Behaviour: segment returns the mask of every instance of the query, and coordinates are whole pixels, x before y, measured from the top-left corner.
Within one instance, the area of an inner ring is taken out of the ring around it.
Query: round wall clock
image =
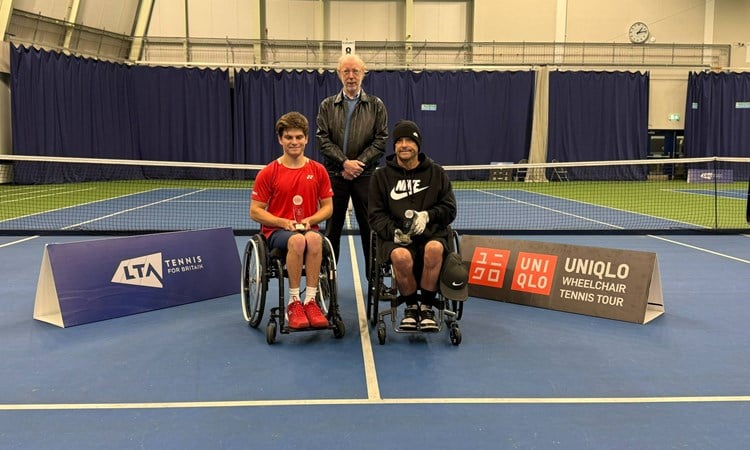
[[[629,40],[633,43],[640,44],[646,42],[650,34],[649,30],[648,25],[643,22],[634,22],[630,27],[628,33]]]

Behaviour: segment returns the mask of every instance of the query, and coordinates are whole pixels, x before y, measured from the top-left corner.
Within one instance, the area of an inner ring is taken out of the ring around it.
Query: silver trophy
[[[402,229],[397,229],[396,232],[395,242],[401,245],[408,245],[412,243],[411,237],[413,234],[413,220],[416,214],[415,210],[406,210],[404,213],[405,220],[402,223]]]
[[[305,225],[301,222],[304,218],[303,199],[302,195],[295,195],[293,198],[293,219],[295,223],[295,229],[298,231],[305,231]]]
[[[404,231],[407,235],[412,236],[414,232],[413,228],[414,224],[413,218],[414,219],[416,215],[416,211],[410,209],[405,211],[404,215],[406,220],[404,221],[403,228]]]

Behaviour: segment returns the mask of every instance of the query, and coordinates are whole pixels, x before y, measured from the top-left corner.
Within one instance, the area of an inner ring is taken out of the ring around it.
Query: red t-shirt
[[[299,221],[318,212],[320,200],[332,197],[333,193],[329,176],[323,165],[313,160],[308,159],[304,166],[297,168],[287,168],[275,160],[270,163],[259,172],[254,182],[251,199],[268,204],[267,211],[278,217]],[[279,228],[263,225],[260,230],[266,237]],[[310,228],[319,229],[317,224]]]

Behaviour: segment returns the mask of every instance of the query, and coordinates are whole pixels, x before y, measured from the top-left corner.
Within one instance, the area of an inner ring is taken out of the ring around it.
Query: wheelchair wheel
[[[337,271],[335,257],[332,246],[327,238],[323,239],[323,257],[319,277],[317,300],[319,306],[324,315],[329,316],[329,311],[332,307],[334,315],[338,315],[337,306]]]
[[[380,345],[384,345],[386,341],[386,333],[387,333],[385,324],[382,320],[377,323],[377,333],[378,341]]]
[[[345,327],[344,323],[340,318],[336,317],[333,321],[333,333],[335,338],[339,339],[343,337],[345,333]]]
[[[367,304],[367,310],[366,314],[370,321],[371,326],[375,326],[377,324],[378,316],[378,310],[380,287],[382,280],[380,276],[380,268],[377,259],[377,235],[373,232],[371,232],[370,247],[370,260],[368,277]]]
[[[463,302],[459,301],[451,301],[450,304],[451,310],[456,314],[455,319],[457,321],[461,319],[463,311]],[[452,251],[460,254],[460,239],[458,234],[455,230],[451,230],[452,238]],[[458,341],[460,344],[460,329],[458,332]]]
[[[251,327],[257,328],[262,318],[265,306],[265,299],[267,287],[266,272],[266,249],[265,244],[260,236],[256,235],[250,238],[246,245],[243,258],[241,285],[241,298],[243,313],[245,319]]]
[[[461,342],[462,338],[460,329],[457,323],[453,322],[451,326],[450,333],[450,339],[452,344],[456,346],[458,346]]]
[[[277,325],[276,321],[272,319],[269,322],[266,329],[266,336],[267,342],[270,346],[271,345],[275,342],[277,331]]]

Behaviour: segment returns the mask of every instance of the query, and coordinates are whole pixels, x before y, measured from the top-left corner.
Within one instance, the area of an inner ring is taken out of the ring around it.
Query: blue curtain
[[[189,68],[153,67],[132,67],[130,77],[130,90],[132,94],[129,107],[137,138],[136,147],[142,159],[169,161],[231,163],[237,160],[232,143],[231,92],[227,71]],[[241,175],[230,171],[173,168],[169,169],[146,167],[143,174],[150,178],[234,178]]]
[[[13,154],[28,155],[182,161],[234,162],[231,135],[231,101],[228,75],[225,71],[190,69],[133,67],[22,47],[12,47],[11,52],[11,100],[13,143]],[[138,169],[123,172],[107,166],[85,167],[78,165],[36,165],[41,171],[24,170],[24,164],[18,164],[14,174],[17,182],[57,182],[149,176]]]
[[[690,73],[688,79],[684,134],[685,138],[684,149],[686,157],[707,157],[711,156],[732,157],[750,157],[750,83],[750,73],[712,73]]]
[[[281,150],[275,132],[275,123],[281,115],[291,111],[297,111],[306,116],[310,124],[309,141],[304,154],[313,159],[318,159],[315,137],[318,106],[323,99],[339,90],[341,86],[335,72],[277,71],[251,70],[253,71],[236,71],[234,81],[234,126],[235,146],[239,161],[248,164],[265,164],[281,155]]]
[[[644,159],[648,153],[648,115],[649,73],[627,72],[597,72],[593,71],[571,72],[554,71],[550,73],[549,88],[549,111],[548,160],[556,159],[563,162],[613,160]],[[647,178],[647,167],[620,167],[613,176],[612,171],[607,172],[607,178],[630,180],[641,180]],[[570,179],[597,179],[593,172],[585,173],[570,167],[568,174]]]
[[[232,149],[231,130],[231,97],[227,71],[160,67],[133,67],[131,71],[130,86],[131,95],[129,108],[132,112],[132,121],[137,132],[137,147],[142,159],[150,159],[170,161],[231,163],[236,159]]]
[[[387,72],[376,74],[386,78],[384,99],[389,111],[390,130],[398,119],[406,118],[413,120],[419,125],[423,134],[423,150],[433,159],[444,165],[487,164],[493,161],[517,161],[529,154],[533,108],[534,82],[534,72]],[[394,87],[400,87],[399,91],[391,92]],[[392,153],[392,144],[388,150]]]
[[[335,72],[277,71],[236,71],[233,95],[226,71],[157,67],[132,67],[19,47],[13,49],[11,59],[14,154],[256,164],[265,164],[279,155],[280,151],[273,127],[279,116],[294,109],[310,120],[310,142],[306,151],[311,158],[319,159],[314,137],[316,112],[322,99],[339,91],[341,86]],[[400,119],[416,120],[424,134],[423,150],[443,165],[484,164],[493,161],[515,161],[527,155],[530,143],[534,80],[534,72],[437,72],[371,71],[362,83],[366,91],[382,98],[388,108],[390,129]],[[116,177],[100,168],[89,172],[79,167],[54,165],[33,182],[78,181]],[[151,169],[138,169],[142,177],[198,176],[202,173]],[[222,177],[239,176],[222,172]],[[393,152],[391,141],[386,153]]]
[[[424,135],[423,149],[432,158],[444,165],[467,164],[484,164],[494,161],[515,161],[527,155],[530,143],[534,80],[534,72],[435,72],[373,71],[368,73],[363,82],[365,91],[381,98],[387,107],[389,119],[389,131],[399,119],[410,119],[418,123]],[[274,124],[280,115],[291,110],[297,110],[308,117],[313,135],[318,106],[322,99],[339,91],[341,86],[335,72],[298,72],[240,71],[235,74],[235,141],[247,163],[264,164],[278,156],[280,151],[274,132]],[[312,138],[305,153],[313,158],[319,158]],[[385,154],[392,153],[393,144],[390,140]]]

